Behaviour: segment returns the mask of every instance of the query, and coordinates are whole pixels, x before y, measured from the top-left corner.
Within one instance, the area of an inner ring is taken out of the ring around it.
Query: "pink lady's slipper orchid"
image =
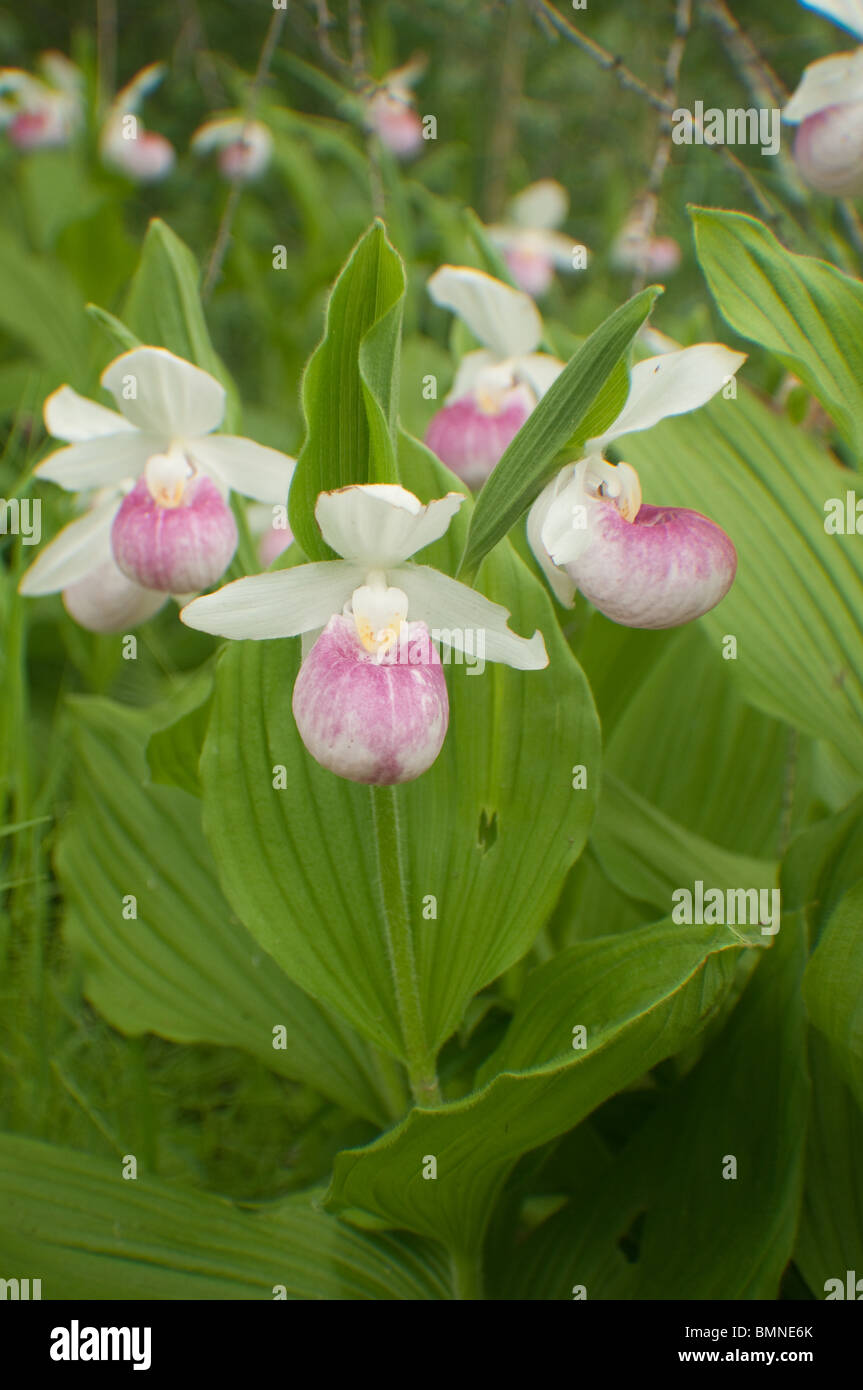
[[[279,555],[289,548],[293,541],[293,536],[287,521],[287,507],[269,507],[263,504],[255,504],[247,509],[246,516],[252,536],[257,540],[257,549],[258,557],[262,565],[269,567]]]
[[[801,176],[816,191],[839,197],[863,195],[863,47],[823,58],[806,67],[799,85],[783,111],[783,120],[798,126],[794,147],[794,158]],[[863,38],[863,4],[858,0],[803,0],[807,8],[817,10],[852,32],[858,38]]]
[[[319,764],[348,780],[383,785],[412,780],[429,768],[440,751],[448,724],[447,690],[435,642],[481,660],[500,661],[521,670],[544,669],[548,661],[541,632],[528,640],[509,631],[507,610],[433,568],[409,562],[413,555],[443,535],[464,498],[455,492],[424,505],[412,493],[396,485],[355,485],[319,495],[314,511],[324,539],[342,558],[237,580],[215,593],[196,599],[180,613],[189,626],[229,638],[261,640],[315,634],[313,645],[304,639],[305,654],[293,691],[293,711],[303,743]]]
[[[262,174],[270,162],[273,148],[273,137],[268,127],[259,120],[246,120],[241,117],[224,117],[207,122],[192,136],[191,148],[197,155],[206,155],[217,149],[219,171],[227,181],[239,183],[250,181]]]
[[[43,76],[39,78],[19,69],[0,69],[0,127],[6,128],[10,142],[23,152],[43,148],[57,148],[66,146],[83,121],[83,77],[79,69],[60,52],[50,51],[39,56],[38,65]]]
[[[690,509],[643,505],[637,472],[628,463],[609,464],[603,457],[604,449],[621,436],[651,427],[662,419],[696,409],[712,398],[741,366],[746,356],[716,344],[702,344],[641,361],[633,368],[629,395],[623,410],[604,434],[586,442],[582,459],[566,466],[539,496],[528,517],[529,543],[561,604],[572,606],[577,589],[608,618],[625,626],[657,629],[676,626],[698,617],[713,608],[729,590],[736,571],[736,551],[726,532],[706,517]]]
[[[23,577],[20,591],[33,594],[64,590],[91,575],[111,557],[126,580],[152,593],[187,596],[217,581],[231,561],[237,544],[236,524],[227,500],[230,489],[260,501],[285,504],[295,462],[288,456],[243,438],[215,434],[225,414],[225,389],[214,377],[162,348],[140,347],[121,355],[102,373],[102,383],[113,395],[121,414],[86,399],[64,385],[45,402],[47,431],[69,444],[37,466],[36,474],[73,491],[104,490],[88,514],[66,526]]]
[[[572,271],[575,267],[573,254],[580,246],[573,239],[555,230],[565,220],[569,207],[569,196],[561,184],[550,178],[532,184],[513,199],[507,209],[507,221],[487,229],[492,242],[499,247],[518,288],[533,296],[542,296],[550,287],[556,269]]]
[[[365,122],[367,129],[377,135],[383,145],[400,158],[408,158],[416,154],[423,144],[423,126],[415,106],[415,98],[412,88],[425,71],[426,59],[422,54],[384,77],[366,103]]]
[[[144,68],[117,95],[106,118],[100,138],[100,150],[103,163],[137,182],[148,183],[157,182],[169,174],[176,161],[175,151],[169,140],[160,134],[147,130],[138,114],[143,98],[158,86],[164,76],[165,64],[155,63]]]
[[[670,236],[654,236],[652,231],[655,197],[639,201],[627,219],[611,247],[610,260],[614,269],[628,273],[639,273],[646,278],[664,277],[675,272],[679,267],[682,256],[680,245]]]
[[[542,320],[530,297],[475,269],[445,265],[433,274],[426,286],[434,302],[455,312],[485,347],[464,356],[445,404],[430,421],[424,441],[469,487],[481,486],[540,399],[563,369],[563,362],[535,350],[542,337]]]

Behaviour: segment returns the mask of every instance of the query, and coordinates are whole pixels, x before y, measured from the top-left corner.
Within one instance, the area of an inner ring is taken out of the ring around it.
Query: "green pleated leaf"
[[[439,1254],[419,1241],[357,1231],[320,1210],[317,1192],[298,1194],[255,1212],[242,1210],[222,1198],[158,1181],[139,1169],[136,1180],[123,1180],[121,1160],[113,1164],[92,1156],[7,1134],[0,1136],[0,1259],[5,1275],[42,1278],[42,1300],[243,1300],[285,1298],[292,1300],[408,1300],[447,1299],[451,1294]]]
[[[727,635],[736,638],[736,656],[724,662],[747,700],[817,738],[832,740],[858,773],[863,769],[863,553],[858,536],[826,533],[824,501],[844,497],[849,473],[809,437],[763,404],[747,390],[738,388],[737,399],[717,399],[693,415],[676,417],[625,441],[624,457],[638,469],[646,502],[692,507],[708,515],[728,532],[738,551],[738,574],[726,599],[700,621],[717,651]]]
[[[734,676],[734,662],[723,659],[721,645],[697,622],[662,633],[623,628],[596,614],[591,617],[585,641],[576,649],[594,691],[604,733],[604,769],[614,773],[659,810],[698,835],[737,853],[771,859],[777,852],[783,832],[805,824],[813,792],[812,750],[781,723],[744,702]]]
[[[590,844],[609,880],[632,898],[655,905],[664,917],[673,909],[672,894],[676,889],[693,889],[694,880],[701,880],[706,888],[772,888],[777,882],[777,864],[730,852],[688,829],[660,811],[612,775],[605,773]]]
[[[812,944],[817,943],[824,928],[846,893],[858,883],[863,869],[863,797],[859,797],[834,816],[823,819],[798,835],[791,843],[782,864],[781,881],[783,900],[789,908],[802,908],[806,913]]]
[[[808,1096],[800,980],[805,954],[805,931],[799,914],[784,922],[775,947],[762,957],[744,997],[697,1067],[663,1097],[617,1158],[609,1157],[598,1177],[573,1171],[567,1183],[568,1203],[507,1256],[496,1292],[504,1299],[572,1300],[574,1287],[582,1285],[588,1300],[775,1299],[793,1248],[802,1183]]]
[[[200,270],[194,255],[180,238],[160,218],[153,218],[149,225],[138,266],[132,279],[122,314],[122,324],[143,344],[163,347],[200,367],[221,381],[228,394],[224,430],[229,433],[238,426],[239,403],[235,387],[224,365],[212,345],[200,297]]]
[[[400,257],[387,239],[383,224],[376,222],[359,242],[335,284],[328,304],[325,336],[308,364],[303,383],[303,402],[307,429],[290,494],[290,528],[309,559],[332,559],[333,553],[323,540],[313,515],[317,494],[353,483],[398,483],[396,416],[398,401],[399,348],[406,275]]]
[[[480,1088],[468,1097],[435,1110],[413,1109],[399,1127],[364,1149],[338,1155],[327,1204],[338,1210],[367,1210],[387,1217],[393,1225],[439,1238],[456,1251],[478,1252],[497,1196],[518,1157],[569,1130],[605,1100],[641,1077],[647,1070],[694,1039],[730,986],[740,953],[762,943],[762,938],[743,940],[726,927],[674,926],[667,921],[620,936],[578,944],[531,973],[506,1038],[480,1074]],[[586,1029],[587,1048],[574,1048],[573,1029],[580,1024]],[[423,1177],[423,1165],[427,1155],[436,1157],[436,1179]]]
[[[804,983],[804,997],[811,1022],[830,1042],[837,1066],[863,1109],[863,996],[860,991],[863,978],[863,878],[844,895],[829,920],[807,967]],[[858,866],[863,873],[863,862]]]
[[[538,627],[546,637],[551,664],[542,672],[519,672],[488,663],[480,675],[457,663],[447,667],[451,720],[443,751],[428,773],[395,789],[408,861],[408,892],[427,1041],[435,1048],[457,1028],[469,999],[526,952],[554,904],[566,873],[582,849],[590,821],[598,766],[598,730],[590,694],[580,669],[559,634],[545,591],[508,545],[489,558],[482,574],[482,590],[512,611],[511,628],[528,636]],[[379,898],[369,788],[342,780],[319,767],[303,748],[291,713],[291,692],[300,661],[299,641],[229,643],[219,662],[213,715],[201,763],[205,825],[227,897],[252,934],[302,988],[339,1011],[361,1032],[398,1056],[402,1042]],[[421,445],[406,440],[402,461],[404,480],[424,501],[444,494],[455,481]],[[451,572],[464,541],[466,519],[459,515],[444,538],[422,553],[419,559]],[[587,767],[587,788],[573,789],[575,765]]]
[[[558,454],[571,440],[591,437],[581,429],[587,420],[589,429],[612,418],[615,404],[621,397],[621,365],[638,330],[644,322],[660,290],[651,286],[620,307],[584,342],[530,416],[502,456],[480,493],[474,513],[461,568],[468,575],[472,575],[485,555],[503,538],[531,503],[559,465]],[[607,398],[599,398],[607,385]],[[590,413],[599,400],[598,410]]]
[[[151,1031],[178,1042],[207,1042],[244,1049],[284,1076],[306,1082],[352,1112],[382,1123],[389,1113],[382,1082],[367,1044],[298,989],[253,942],[219,893],[215,866],[201,831],[199,803],[180,790],[145,785],[144,746],[151,728],[147,717],[102,699],[88,698],[73,702],[73,726],[78,773],[73,811],[62,824],[56,863],[67,899],[66,936],[85,963],[85,991],[95,1006],[122,1033]],[[285,1047],[274,1047],[274,1028],[285,1028]],[[123,917],[130,898],[135,899],[136,918]]]
[[[0,329],[17,344],[25,346],[36,360],[60,379],[67,379],[71,367],[87,361],[89,337],[82,295],[65,267],[52,259],[26,251],[10,233],[4,230],[0,234]]]
[[[694,207],[692,213],[698,259],[721,313],[737,332],[773,351],[822,403],[859,456],[863,445],[863,284],[826,262],[787,251],[764,224],[746,214]]]
[[[863,1279],[863,1164],[859,1163],[863,1147],[863,1113],[841,1075],[829,1043],[817,1030],[810,1031],[809,1060],[813,1090],[808,1132],[806,1176],[795,1259],[816,1298],[848,1298],[848,1273],[853,1271],[851,1296],[859,1301],[863,1287],[856,1282]]]

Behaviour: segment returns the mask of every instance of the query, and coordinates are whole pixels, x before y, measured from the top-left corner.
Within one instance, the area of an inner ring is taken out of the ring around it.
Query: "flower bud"
[[[386,649],[371,652],[361,641],[353,616],[342,614],[332,617],[303,662],[294,686],[292,705],[299,733],[308,751],[323,767],[348,780],[380,786],[414,780],[430,767],[440,752],[448,725],[449,711],[446,683],[440,659],[423,622],[403,623],[396,642]]]
[[[479,488],[485,481],[535,406],[535,397],[527,386],[520,383],[501,393],[491,409],[485,408],[473,392],[442,407],[431,420],[426,432],[425,443],[440,459],[470,487]]]
[[[835,197],[855,197],[863,194],[863,100],[826,107],[805,118],[799,125],[794,144],[794,158],[802,178],[815,190]]]
[[[126,576],[145,588],[175,594],[191,594],[209,586],[221,577],[234,555],[238,539],[236,524],[232,512],[213,482],[204,475],[194,475],[186,484],[178,505],[164,505],[154,497],[146,478],[141,478],[123,500],[113,524],[111,538],[115,562]]]
[[[65,589],[62,595],[64,607],[74,621],[87,630],[99,633],[127,632],[151,618],[166,602],[168,594],[143,588],[125,576],[109,558],[80,580]]]

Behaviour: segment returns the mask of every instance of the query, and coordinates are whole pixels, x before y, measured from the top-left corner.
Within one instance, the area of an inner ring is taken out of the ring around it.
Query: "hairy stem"
[[[372,786],[371,791],[381,906],[403,1040],[407,1070],[414,1101],[419,1105],[432,1106],[440,1103],[441,1098],[433,1051],[427,1044],[416,968],[406,883],[406,873],[396,788],[390,786]]]

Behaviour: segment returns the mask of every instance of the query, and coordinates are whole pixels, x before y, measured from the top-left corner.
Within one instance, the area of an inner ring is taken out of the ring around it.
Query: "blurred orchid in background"
[[[567,465],[542,491],[528,517],[528,540],[559,602],[571,607],[577,590],[611,620],[630,627],[665,628],[688,622],[713,608],[731,587],[736,569],[736,551],[726,532],[706,517],[690,509],[642,505],[640,484],[635,469],[623,462],[613,465],[602,457],[606,448],[626,434],[647,429],[664,419],[699,408],[720,391],[745,361],[745,355],[718,344],[700,344],[644,360],[633,367],[627,402],[607,431],[585,442],[582,459]]]
[[[465,498],[456,492],[426,504],[399,485],[354,485],[319,495],[314,513],[324,539],[342,558],[240,579],[187,605],[180,615],[186,625],[227,638],[265,640],[315,633],[316,639],[305,655],[294,689],[293,712],[305,747],[322,766],[349,780],[383,785],[411,780],[429,768],[440,751],[449,721],[446,687],[435,642],[522,670],[539,670],[549,663],[541,633],[525,639],[509,631],[507,610],[438,570],[408,562],[414,554],[442,536]]]
[[[679,268],[682,256],[680,245],[671,236],[654,236],[653,229],[656,213],[656,199],[651,196],[638,201],[611,246],[610,261],[613,268],[622,272],[641,275],[646,279],[661,278],[673,273]]]
[[[39,55],[38,64],[42,77],[36,77],[20,69],[10,68],[0,69],[0,128],[5,128],[10,142],[22,151],[66,146],[82,124],[84,115],[83,76],[79,68],[60,52],[49,51]]]
[[[143,99],[159,85],[165,73],[165,64],[153,63],[142,69],[117,95],[107,115],[100,138],[100,150],[103,163],[134,180],[143,183],[157,182],[170,173],[176,161],[176,153],[170,141],[161,134],[147,130],[138,114]]]
[[[543,179],[532,184],[510,201],[505,222],[487,228],[491,241],[499,248],[518,287],[532,296],[541,296],[549,289],[556,269],[570,271],[577,269],[573,252],[586,250],[570,237],[556,230],[565,219],[569,208],[569,196],[563,185],[552,179]]]
[[[416,109],[413,87],[426,70],[427,61],[424,55],[417,55],[400,68],[392,71],[383,78],[367,101],[365,111],[365,121],[367,129],[377,135],[384,146],[397,156],[407,158],[416,154],[423,145],[423,126]]]
[[[195,154],[205,155],[218,150],[218,168],[223,177],[232,182],[245,182],[256,178],[266,170],[272,157],[273,137],[268,127],[262,121],[245,119],[241,116],[227,116],[208,121],[197,130],[192,138],[190,147]]]
[[[863,193],[863,51],[863,47],[822,58],[807,66],[799,84],[783,112],[783,120],[798,127],[794,148],[794,158],[801,176],[816,191],[839,197],[855,197]],[[863,7],[858,0],[800,0],[806,8],[818,11],[863,39]]]
[[[468,267],[443,266],[428,280],[427,289],[435,303],[456,313],[484,347],[467,354],[462,360],[446,402],[430,421],[424,440],[440,459],[471,487],[481,486],[538,402],[562,370],[564,365],[553,356],[536,351],[544,333],[539,313],[531,298],[486,274]]]
[[[23,576],[20,592],[31,595],[68,589],[91,576],[110,559],[136,590],[187,596],[218,580],[231,560],[237,545],[236,523],[227,501],[230,490],[269,503],[286,503],[295,460],[244,438],[214,434],[223,420],[226,397],[224,387],[208,373],[161,348],[141,347],[123,354],[108,366],[100,379],[113,396],[121,414],[82,397],[65,385],[45,401],[46,429],[68,445],[39,464],[35,474],[72,491],[100,490],[87,514],[66,526]],[[142,613],[149,607],[140,594],[127,590],[111,575],[112,592],[118,604],[141,602]],[[99,583],[78,593],[82,603],[99,602]],[[106,595],[106,622],[114,599]]]

